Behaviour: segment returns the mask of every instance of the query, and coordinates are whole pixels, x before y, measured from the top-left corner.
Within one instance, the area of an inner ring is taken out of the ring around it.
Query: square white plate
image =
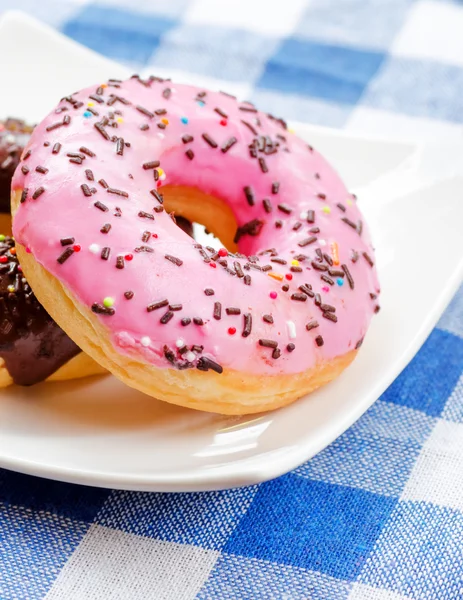
[[[0,391],[0,467],[61,480],[115,488],[158,491],[208,490],[252,484],[283,474],[313,456],[346,430],[380,395],[416,353],[460,283],[463,272],[463,200],[463,170],[454,157],[463,157],[462,147],[419,148],[415,145],[361,138],[321,128],[295,124],[299,134],[323,152],[336,166],[352,190],[357,190],[377,248],[377,260],[383,292],[381,298],[382,312],[376,317],[356,361],[341,377],[322,389],[282,410],[251,417],[226,417],[192,411],[168,405],[131,390],[111,376],[25,388],[13,387]],[[0,55],[10,57],[2,67],[3,88],[0,97],[0,117],[19,116],[35,122],[47,113],[61,96],[100,80],[127,75],[127,70],[80,46],[20,13],[7,13],[0,24]]]

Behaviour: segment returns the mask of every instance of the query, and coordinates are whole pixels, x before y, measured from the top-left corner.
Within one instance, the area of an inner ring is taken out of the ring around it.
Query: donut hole
[[[193,224],[193,236],[200,243],[217,248],[224,247],[234,253],[238,249],[234,239],[238,225],[235,217],[230,207],[217,197],[204,193],[197,189],[180,186],[164,186],[162,190],[164,201],[164,206],[167,212],[174,212],[175,216],[179,220],[177,224],[185,231],[189,225],[180,219],[186,220]]]

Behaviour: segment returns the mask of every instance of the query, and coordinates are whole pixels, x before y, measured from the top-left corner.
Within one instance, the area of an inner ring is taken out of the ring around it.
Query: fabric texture
[[[92,489],[0,471],[0,600],[315,600],[455,600],[463,598],[463,295],[462,288],[411,364],[357,423],[316,457],[285,476],[257,486],[230,491],[190,494],[137,493]],[[459,0],[220,0],[0,0],[0,10],[23,9],[92,49],[141,71],[168,71],[174,80],[201,81],[252,100],[264,109],[297,120],[392,136],[461,138],[463,134],[463,3]]]

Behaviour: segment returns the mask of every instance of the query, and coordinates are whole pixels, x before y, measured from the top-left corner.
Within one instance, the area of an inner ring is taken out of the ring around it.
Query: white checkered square
[[[463,510],[463,483],[462,479],[463,467],[463,424],[440,420],[424,445],[403,491],[402,499],[406,500],[425,501],[440,505]]]
[[[185,545],[148,539],[131,534],[95,525],[91,528],[59,575],[45,600],[192,600],[206,580],[218,557],[218,552]]]
[[[422,0],[415,3],[411,9],[406,20],[391,49],[392,54],[410,58],[425,59],[463,66],[463,6],[459,3],[452,3]]]
[[[268,2],[268,0],[192,0],[183,20],[193,23],[240,29],[249,29],[257,33],[273,36],[283,37],[292,33],[296,27],[300,17],[307,3],[307,0],[287,0],[283,3]]]
[[[400,594],[383,589],[373,587],[369,585],[355,583],[348,597],[348,600],[410,600],[410,597],[406,597]]]

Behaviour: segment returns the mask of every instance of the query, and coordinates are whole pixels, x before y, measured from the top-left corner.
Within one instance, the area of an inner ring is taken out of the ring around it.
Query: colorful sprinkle
[[[272,271],[271,271],[267,273],[269,277],[271,277],[276,280],[278,281],[282,281],[283,279],[283,275]]]
[[[295,339],[296,337],[296,326],[294,322],[292,321],[287,321],[286,323],[288,334],[289,339]]]
[[[81,250],[81,246],[80,244],[76,244],[73,246],[74,252],[80,252]]]
[[[109,308],[113,306],[115,302],[114,298],[110,297],[106,297],[103,301],[103,305],[107,308]]]
[[[184,117],[180,117],[182,118],[180,119],[183,124],[188,124],[188,122],[189,122],[187,117],[183,116]]]
[[[92,113],[88,111],[85,111],[83,114],[83,115],[85,118],[89,118],[92,117]]]
[[[331,212],[331,208],[328,206],[324,206],[322,209],[323,212],[327,214],[330,214]]]
[[[89,251],[95,254],[98,254],[100,251],[100,246],[97,244],[91,244],[89,247]]]
[[[8,292],[10,293],[14,293],[15,291],[15,287],[13,285],[9,285],[7,288]]]
[[[277,293],[275,291],[271,291],[273,292],[270,292],[269,296],[271,297],[269,298],[276,299],[277,297]]]
[[[4,234],[0,234],[0,242],[3,242],[5,240],[6,236]]]
[[[291,281],[293,277],[291,273],[287,273],[285,276],[285,278],[289,281]]]
[[[196,101],[199,106],[201,107],[205,106],[205,102],[202,101],[202,100],[198,100]]]
[[[228,334],[230,335],[234,335],[236,333],[236,329],[235,327],[232,327],[228,328]]]
[[[299,264],[300,264],[298,260],[292,260],[291,263],[292,266],[299,266]]]
[[[140,343],[145,347],[149,347],[151,343],[151,339],[147,336],[145,336],[141,338]]]
[[[226,126],[228,122],[227,121],[226,119],[222,119],[221,121],[220,119],[220,125],[222,126]]]
[[[337,278],[336,281],[337,285],[339,286],[343,286],[344,282],[345,281],[341,278]]]
[[[181,348],[185,346],[185,341],[182,339],[180,338],[176,340],[176,346],[177,348]]]

